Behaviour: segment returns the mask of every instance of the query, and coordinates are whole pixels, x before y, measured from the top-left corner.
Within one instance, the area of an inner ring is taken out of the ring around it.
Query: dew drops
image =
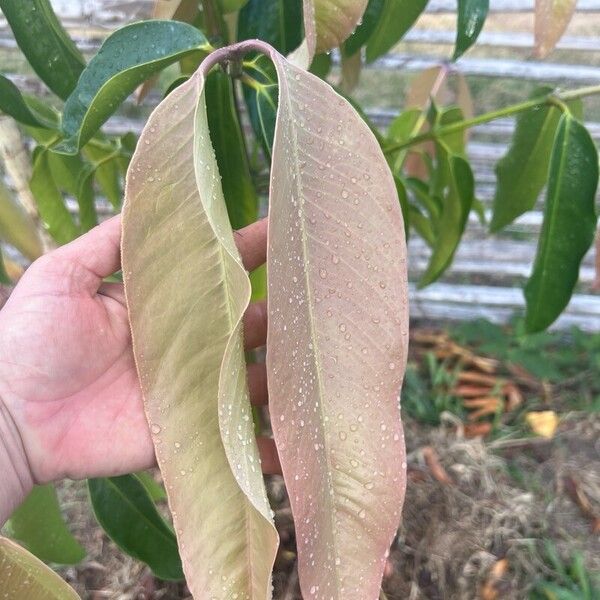
[[[342,198],[346,199],[350,196],[349,195],[348,191],[344,189],[341,193]]]
[[[384,281],[380,281],[379,283],[379,287],[382,289],[385,289],[386,287],[386,283]]]
[[[338,256],[334,254],[333,256],[332,254],[332,259],[333,264],[338,264],[340,260]]]
[[[374,483],[372,482],[366,482],[364,485],[364,487],[368,490],[372,490],[374,487]]]
[[[321,279],[325,279],[327,276],[327,271],[324,269],[320,269],[319,274]]]
[[[366,516],[366,511],[365,509],[361,509],[358,514],[358,516],[362,519],[364,519]]]
[[[159,425],[155,424],[151,426],[151,429],[152,433],[156,435],[160,433],[161,432],[161,428]]]
[[[341,431],[340,433],[339,431],[339,436],[340,440],[345,441],[347,438],[347,434],[345,432]]]
[[[394,370],[396,367],[395,363],[394,362],[390,362],[388,366],[390,370]]]
[[[343,323],[342,322],[339,326],[339,330],[342,332],[345,332],[346,330],[346,325]]]
[[[357,468],[359,464],[357,460],[356,459],[352,459],[351,458],[350,463],[353,468]]]

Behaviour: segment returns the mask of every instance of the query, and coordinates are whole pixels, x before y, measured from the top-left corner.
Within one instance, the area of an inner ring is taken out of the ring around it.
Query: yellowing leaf
[[[10,540],[0,537],[0,590],[4,598],[18,600],[79,600],[77,593],[55,573],[37,558]]]
[[[353,108],[326,83],[271,52],[279,78],[279,103],[271,175],[268,260],[268,325],[267,359],[271,420],[294,515],[299,556],[299,572],[304,598],[323,600],[362,600],[378,598],[387,551],[399,525],[405,485],[404,444],[398,397],[405,366],[408,328],[406,254],[403,221],[394,181],[374,135]]]
[[[141,136],[128,172],[124,213],[122,253],[126,294],[133,335],[134,352],[144,395],[145,407],[172,512],[184,569],[191,592],[197,598],[266,600],[271,594],[270,576],[278,543],[263,483],[248,397],[240,320],[250,300],[250,283],[235,246],[223,196],[216,160],[210,141],[204,94],[204,76],[209,64],[170,94],[155,110]]]
[[[545,58],[554,48],[564,33],[574,13],[576,5],[576,0],[536,0],[535,7],[534,48],[533,53],[536,58]]]
[[[528,412],[525,417],[528,424],[534,433],[538,435],[549,439],[553,437],[559,423],[559,419],[554,411],[538,411],[536,412]]]

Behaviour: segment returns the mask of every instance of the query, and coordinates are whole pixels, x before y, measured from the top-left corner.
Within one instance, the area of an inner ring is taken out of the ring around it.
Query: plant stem
[[[493,111],[468,119],[456,122],[446,126],[420,134],[406,141],[390,145],[384,149],[384,153],[389,154],[410,147],[419,143],[461,131],[477,125],[489,122],[496,119],[513,115],[539,106],[563,103],[583,97],[600,93],[600,84],[560,93],[551,93],[500,109]]]

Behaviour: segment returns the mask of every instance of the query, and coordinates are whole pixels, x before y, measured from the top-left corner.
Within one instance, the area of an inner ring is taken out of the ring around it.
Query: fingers
[[[243,264],[248,271],[252,271],[266,262],[267,233],[268,223],[267,217],[260,220],[234,232],[235,241],[242,258]]]
[[[111,298],[115,300],[124,306],[125,306],[125,296],[123,284],[118,282],[106,282],[101,284],[100,288],[98,290],[98,294]]]
[[[266,474],[281,474],[282,472],[280,463],[274,440],[263,436],[257,437],[257,442],[261,463],[262,471]]]
[[[266,368],[264,363],[252,363],[247,365],[247,373],[249,394],[251,403],[257,406],[266,405],[268,401],[268,394]]]
[[[267,333],[267,306],[265,301],[260,301],[249,305],[245,313],[243,321],[244,327],[244,345],[246,349],[254,349],[259,347],[265,345]]]

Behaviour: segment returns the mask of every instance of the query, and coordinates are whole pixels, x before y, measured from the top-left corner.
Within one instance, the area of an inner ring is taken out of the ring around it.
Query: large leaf
[[[369,0],[362,19],[352,34],[344,43],[344,51],[349,56],[355,53],[363,47],[368,41],[375,30],[382,15],[385,4],[385,0]]]
[[[64,100],[72,92],[85,65],[85,60],[61,25],[53,11],[49,0],[0,0],[0,7],[10,25],[18,45],[35,71],[54,93]]]
[[[191,592],[198,598],[247,598],[264,600],[270,592],[270,575],[278,543],[262,479],[246,385],[241,319],[250,299],[250,283],[235,246],[223,196],[216,160],[211,146],[204,94],[204,75],[215,56],[214,52],[191,79],[177,88],[156,108],[143,132],[128,172],[123,221],[122,259],[126,294],[133,335],[134,352],[157,457],[167,490],[184,569]]]
[[[9,191],[5,186],[2,180],[0,180],[0,239],[1,239],[17,248],[22,254],[31,260],[38,258],[43,252],[42,245],[35,224],[22,208],[15,203]]]
[[[206,47],[206,38],[197,28],[182,22],[157,20],[135,23],[124,27],[109,36],[81,75],[76,88],[66,102],[63,115],[63,133],[67,138],[54,150],[74,155],[96,132],[101,126],[118,108],[122,102],[138,85],[165,67],[192,53],[197,53]]]
[[[250,0],[239,13],[237,34],[238,40],[259,39],[266,41],[282,53],[286,54],[298,47],[302,38],[302,0]]]
[[[55,127],[58,121],[49,120],[45,114],[41,114],[37,112],[35,105],[30,104],[27,97],[22,95],[16,86],[7,78],[0,74],[0,111],[5,113],[21,123],[35,127]]]
[[[30,189],[34,196],[41,218],[52,237],[60,244],[64,244],[74,239],[79,234],[79,230],[67,208],[54,179],[50,166],[48,149],[38,147],[34,153],[34,160],[32,177],[30,183]]]
[[[532,209],[548,178],[548,168],[554,139],[561,112],[554,106],[543,105],[522,113],[517,118],[512,141],[507,153],[496,165],[497,186],[494,198],[493,213],[490,230],[494,232],[501,229],[525,212]],[[532,98],[551,93],[552,88],[541,87],[533,91]]]
[[[278,72],[280,95],[271,174],[268,261],[268,324],[267,361],[271,420],[295,520],[301,584],[304,598],[359,600],[378,598],[386,554],[399,524],[405,484],[404,446],[398,399],[406,359],[407,327],[406,251],[402,215],[393,179],[375,137],[351,105],[322,80],[290,64],[274,51],[271,55]]]
[[[453,59],[456,60],[474,44],[482,29],[488,14],[489,6],[489,0],[458,0],[457,34]]]
[[[85,551],[72,535],[66,525],[61,513],[54,485],[35,486],[23,503],[15,510],[7,524],[11,537],[17,540],[42,561],[62,564],[75,564],[81,561],[85,555]]]
[[[565,31],[574,13],[576,6],[576,0],[535,0],[535,7],[534,48],[533,53],[536,58],[544,58],[553,50]]]
[[[104,530],[115,543],[128,554],[148,564],[157,577],[168,580],[179,580],[184,578],[175,535],[159,513],[144,484],[134,475],[125,475],[119,477],[92,479],[88,481],[89,493],[96,518]]]
[[[428,0],[384,0],[384,6],[376,27],[367,44],[366,51],[366,56],[367,62],[371,62],[391,49],[406,33],[413,25],[424,10],[427,4]]]
[[[0,537],[0,581],[2,585],[1,590],[5,598],[19,600],[78,600],[80,596],[54,572],[31,554],[10,540]]]
[[[562,115],[555,138],[550,161],[549,177],[542,229],[540,234],[537,253],[532,273],[525,287],[525,295],[527,306],[525,321],[526,329],[530,332],[539,331],[549,326],[568,304],[578,277],[580,263],[593,242],[597,219],[595,208],[595,197],[598,181],[598,155],[594,142],[585,127],[571,115],[567,113]]]
[[[236,109],[233,86],[230,77],[220,69],[207,76],[205,93],[210,134],[222,180],[223,192],[231,226],[235,229],[239,229],[255,221],[258,213],[258,198],[254,188],[249,169],[244,140]]]

